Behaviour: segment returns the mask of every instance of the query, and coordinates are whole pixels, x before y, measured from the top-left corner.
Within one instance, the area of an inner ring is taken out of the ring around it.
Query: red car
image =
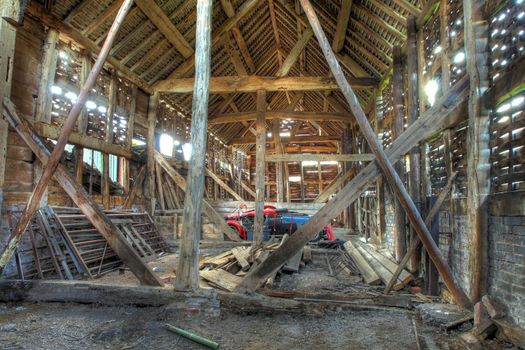
[[[281,237],[285,234],[293,234],[300,226],[309,221],[310,215],[290,211],[282,208],[278,210],[275,206],[266,205],[264,208],[264,228],[263,230],[264,240],[268,240],[273,236]],[[253,240],[253,229],[255,214],[255,210],[240,206],[239,211],[226,217],[228,225],[236,231],[243,240]],[[327,240],[335,240],[331,226],[327,225],[322,231],[318,233],[312,241]]]

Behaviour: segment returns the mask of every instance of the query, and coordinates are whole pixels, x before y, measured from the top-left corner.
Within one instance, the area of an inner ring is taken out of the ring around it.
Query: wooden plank
[[[246,271],[250,269],[250,265],[247,260],[250,254],[250,252],[249,248],[245,247],[234,247],[231,251],[237,261],[241,267],[242,271]]]
[[[252,76],[230,76],[212,77],[210,84],[210,94],[241,93],[255,92],[261,89],[269,92],[276,91],[323,91],[338,90],[339,88],[336,82],[333,78],[318,76],[284,77],[273,77],[250,75]],[[157,82],[154,86],[155,91],[163,93],[191,93],[193,90],[194,78],[174,78]],[[377,80],[373,78],[350,78],[349,81],[353,88],[359,90],[372,88],[377,85]]]
[[[380,283],[380,278],[378,275],[371,267],[361,254],[356,248],[351,241],[347,241],[344,245],[345,250],[348,252],[359,269],[365,283],[373,285]]]
[[[301,250],[294,254],[285,264],[282,269],[282,270],[292,272],[299,272],[300,263],[302,259],[303,249],[301,249]]]
[[[397,270],[398,265],[375,249],[375,248],[369,245],[362,245],[363,249],[364,249],[387,269],[392,275]],[[398,280],[402,282],[405,285],[414,279],[410,273],[403,269],[399,275]]]
[[[159,7],[154,0],[135,0],[136,4],[141,10],[166,38],[182,55],[186,59],[192,56],[194,52],[192,47],[163,11]]]
[[[41,77],[39,82],[38,91],[37,109],[35,117],[36,121],[43,121],[49,123],[51,122],[52,98],[51,88],[54,83],[57,63],[57,48],[59,33],[54,28],[50,28],[47,33],[42,61],[42,66]]]
[[[122,4],[124,0],[117,0],[107,7],[102,14],[98,15],[95,19],[90,22],[87,27],[82,30],[83,35],[89,34],[98,28],[102,25],[108,20],[115,15],[118,10]]]
[[[81,184],[76,181],[65,166],[58,164],[54,177],[82,212],[107,241],[110,246],[135,275],[141,283],[150,285],[161,286],[162,282],[158,279],[149,266],[143,262],[136,252],[129,244],[122,233],[120,231],[87,193]],[[42,138],[37,135],[31,125],[26,121],[19,118],[11,102],[4,101],[4,115],[11,125],[20,135],[42,163],[46,163],[51,153]]]
[[[256,169],[255,190],[256,194],[255,201],[255,212],[253,238],[253,248],[255,249],[261,247],[263,240],[264,218],[265,183],[265,158],[266,136],[266,130],[265,113],[267,109],[266,100],[266,92],[263,90],[257,90],[257,108],[256,131]]]
[[[302,121],[336,121],[346,123],[353,123],[352,117],[350,113],[340,112],[320,112],[298,111],[292,111],[288,110],[284,111],[267,111],[267,120],[284,120],[288,119]],[[212,125],[232,123],[247,122],[256,120],[256,111],[245,111],[241,112],[231,113],[213,115],[209,117],[209,124]]]
[[[369,253],[368,251],[364,249],[361,245],[357,245],[356,249],[360,252],[359,253],[363,256],[385,284],[392,278],[392,273]],[[404,283],[397,278],[394,288],[395,290],[399,290],[403,288]]]
[[[326,161],[351,162],[362,162],[375,160],[373,154],[274,154],[272,155],[267,155],[265,159],[268,162],[288,162],[311,161],[319,162]]]
[[[344,42],[346,38],[346,34],[350,17],[353,0],[341,0],[341,8],[338,13],[338,15],[336,27],[336,31],[333,38],[332,45],[333,50],[337,53],[337,52],[341,51],[344,46]]]
[[[311,136],[291,137],[282,137],[281,140],[282,143],[292,143],[296,144],[307,143],[319,143],[340,142],[340,136],[325,136],[309,135]],[[236,145],[243,145],[256,144],[256,137],[245,137],[243,138],[235,138],[229,141],[228,144],[229,146]],[[266,143],[275,143],[275,139],[272,137],[266,139]]]
[[[201,277],[219,287],[227,291],[232,292],[238,285],[241,281],[242,277],[237,276],[230,273],[222,269],[217,269],[215,270],[210,270],[206,271],[204,270],[199,273]]]

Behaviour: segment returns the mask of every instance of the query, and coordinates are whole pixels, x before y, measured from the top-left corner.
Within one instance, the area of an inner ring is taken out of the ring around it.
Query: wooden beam
[[[484,17],[482,9],[486,0],[463,0],[464,36],[467,74],[470,78],[470,95],[468,103],[467,159],[467,198],[467,214],[469,231],[469,261],[470,295],[473,303],[477,303],[487,291],[488,277],[488,198],[491,189],[490,168],[490,149],[489,145],[490,135],[490,123],[489,112],[483,108],[481,102],[482,94],[488,85],[488,23]]]
[[[258,90],[266,90],[267,92],[278,91],[310,91],[317,90],[321,91],[328,90],[339,90],[338,86],[333,78],[314,76],[290,77],[277,78],[251,75],[253,76],[232,76],[212,77],[210,84],[210,93],[214,94],[250,92],[255,92]],[[154,86],[155,90],[162,93],[191,93],[193,90],[194,78],[176,78],[159,81]],[[377,84],[377,80],[372,78],[350,78],[349,81],[352,85],[354,89],[366,89],[375,87]]]
[[[404,105],[404,59],[401,47],[395,45],[393,52],[393,75],[392,79],[393,89],[393,102],[394,112],[392,130],[392,138],[394,139],[401,135],[403,131],[405,122]],[[405,211],[399,199],[394,198],[394,243],[395,259],[399,262],[406,253],[407,247]],[[398,161],[393,166],[401,182],[405,183],[405,172],[404,161]]]
[[[245,68],[239,53],[233,45],[229,33],[227,33],[223,35],[223,45],[227,52],[233,65],[234,66],[238,76],[244,76],[248,75],[248,73]]]
[[[346,34],[350,17],[353,0],[341,0],[341,8],[338,13],[336,29],[333,39],[332,43],[332,47],[335,53],[341,51],[344,46],[344,42],[346,38]]]
[[[146,210],[150,215],[154,216],[155,206],[155,164],[154,157],[156,146],[155,130],[157,119],[157,112],[159,101],[159,93],[155,93],[149,97],[147,119],[148,123],[146,139],[147,172],[146,175],[146,190],[145,194],[146,200]]]
[[[134,1],[131,0],[125,0],[109,32],[100,54],[86,82],[81,89],[77,100],[74,104],[63,126],[62,132],[58,138],[56,146],[45,167],[38,183],[35,187],[23,212],[16,226],[14,227],[0,259],[0,274],[11,259],[28,225],[31,218],[38,208],[41,199],[61,159],[68,141],[69,136],[73,130],[79,115],[86,102],[90,92],[94,85],[97,77],[102,69],[118,31],[124,20],[125,16]]]
[[[205,169],[206,175],[210,177],[221,187],[226,191],[231,194],[234,199],[238,201],[244,201],[244,199],[236,192],[229,186],[223,181],[212,171],[208,168]]]
[[[311,135],[307,136],[302,136],[281,138],[281,143],[293,143],[297,144],[306,143],[317,143],[336,142],[340,142],[340,136],[324,136]],[[234,145],[241,145],[256,144],[256,137],[245,137],[243,138],[235,138],[229,141],[228,144],[229,146]],[[272,137],[265,140],[266,143],[275,143],[274,138]]]
[[[276,190],[277,200],[278,203],[282,203],[284,200],[284,181],[283,164],[281,161],[277,161],[275,165],[276,167],[276,182],[277,186]],[[281,124],[279,120],[274,120],[272,124],[272,133],[274,137],[276,154],[280,155],[284,153],[283,146],[281,142],[280,131],[281,130],[280,125]]]
[[[344,112],[326,112],[284,111],[266,111],[267,116],[266,120],[286,120],[288,119],[300,121],[334,121],[346,123],[350,123],[354,122],[350,113]],[[251,121],[255,121],[257,112],[253,111],[254,112],[245,112],[222,114],[211,116],[209,118],[209,124],[212,125],[244,122]]]
[[[199,242],[201,238],[201,214],[204,191],[204,173],[206,157],[207,127],[209,90],[211,67],[212,0],[197,0],[196,42],[195,65],[195,81],[193,97],[190,142],[192,146],[192,152],[188,167],[187,188],[184,204],[183,223],[183,234],[180,249],[180,256],[177,264],[175,288],[179,290],[195,290],[199,288]]]
[[[42,61],[40,79],[38,89],[38,95],[36,116],[35,117],[36,121],[41,121],[51,123],[52,99],[51,87],[54,85],[58,53],[57,55],[57,49],[59,34],[54,28],[49,28],[44,46],[44,51]]]
[[[237,44],[242,55],[251,72],[255,72],[255,67],[253,59],[250,54],[243,36],[238,25],[234,25],[231,30],[237,43]],[[235,12],[230,0],[220,0],[221,5],[228,18],[231,18],[235,16]]]
[[[266,100],[266,92],[263,90],[257,90],[257,107],[256,130],[256,182],[255,189],[256,193],[255,204],[255,213],[253,237],[253,248],[258,248],[262,246],[263,238],[264,219],[265,181],[265,157],[266,135],[266,130],[265,113],[267,109]]]
[[[309,40],[313,37],[313,31],[310,29],[306,29],[302,35],[296,43],[275,75],[275,76],[279,77],[283,77],[287,75],[301,54],[308,44]]]
[[[12,77],[16,38],[16,27],[9,23],[7,19],[14,20],[13,13],[9,14],[6,10],[14,9],[20,11],[22,3],[3,0],[0,0],[0,13],[7,18],[0,17],[0,45],[2,53],[0,56],[0,70],[1,74],[0,85],[0,98],[9,97],[11,93]],[[0,117],[0,220],[3,220],[4,210],[4,192],[5,174],[7,167],[7,154],[8,124],[4,119]],[[3,109],[2,104],[0,106],[0,113]]]
[[[154,0],[135,0],[135,3],[148,18],[159,30],[166,38],[181,54],[186,59],[190,57],[195,53],[192,47],[163,11],[155,2]]]
[[[240,241],[239,235],[232,230],[227,224],[223,216],[216,211],[205,199],[202,199],[202,213],[207,216],[211,223],[217,226],[218,229],[223,233],[230,239],[236,241]],[[155,151],[155,161],[163,168],[166,173],[175,183],[182,191],[187,192],[187,183],[183,176],[178,173],[158,151]]]
[[[122,146],[107,142],[98,138],[88,136],[73,132],[70,136],[68,143],[81,146],[99,151],[103,153],[108,153],[127,158],[128,159],[138,160],[135,154],[129,149]],[[60,127],[52,124],[40,123],[35,123],[34,127],[39,135],[43,137],[55,140],[59,138],[61,131],[62,131]]]
[[[377,160],[368,166],[378,164],[383,172],[385,177],[405,209],[411,223],[441,275],[444,282],[453,296],[457,305],[464,308],[471,306],[468,298],[456,283],[449,268],[419,214],[408,193],[400,181],[387,156],[379,144],[377,137],[370,125],[352,89],[346,79],[331,48],[313,8],[308,0],[299,0],[308,18],[334,76],[337,80],[343,94],[356,118],[362,132]],[[306,230],[310,225],[314,227],[319,220],[315,220],[315,215],[314,218],[297,230],[293,236],[263,262],[247,274],[240,285],[240,289],[254,290],[285,262],[289,257],[301,250],[310,238],[313,231]],[[348,201],[343,201],[347,205]],[[337,201],[341,199],[336,197]],[[283,251],[286,257],[283,256]]]
[[[112,222],[100,208],[99,206],[86,191],[82,185],[76,181],[65,166],[59,163],[54,174],[55,179],[70,197],[95,228],[107,241],[109,245],[132,272],[142,284],[157,286],[161,286],[162,283],[148,265],[140,257],[117,227]],[[28,122],[18,116],[12,103],[8,100],[4,100],[4,115],[11,125],[43,164],[47,164],[52,153],[48,148],[44,140],[39,136]]]
[[[69,24],[72,20],[75,17],[86,9],[93,2],[90,0],[82,0],[78,5],[73,8],[63,20],[63,22]]]
[[[373,154],[275,154],[273,155],[266,155],[265,159],[268,162],[295,162],[310,161],[321,162],[326,161],[349,162],[358,162],[373,161],[375,158]]]

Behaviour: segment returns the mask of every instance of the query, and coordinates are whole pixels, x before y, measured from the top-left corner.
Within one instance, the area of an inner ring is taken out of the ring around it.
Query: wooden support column
[[[149,97],[147,121],[148,123],[146,145],[147,143],[147,162],[146,185],[145,198],[146,196],[146,209],[150,215],[154,215],[155,205],[155,164],[154,160],[155,142],[155,129],[157,118],[157,109],[159,101],[159,93],[155,93]]]
[[[42,196],[62,157],[66,145],[76,123],[79,115],[87,100],[88,96],[96,81],[98,75],[102,69],[111,47],[128,11],[134,0],[124,0],[124,1],[111,27],[95,64],[86,82],[81,89],[77,99],[63,125],[62,131],[51,156],[45,167],[39,182],[35,187],[30,197],[27,205],[11,235],[0,259],[0,273],[10,261],[31,218],[38,208]]]
[[[115,111],[116,103],[116,96],[118,85],[117,87],[118,81],[116,76],[116,72],[113,72],[112,75],[109,88],[108,104],[106,112],[106,120],[105,141],[108,143],[113,143],[113,115]],[[110,176],[110,155],[107,153],[103,153],[103,161],[102,184],[102,200],[103,206],[105,210],[110,210],[110,185],[111,181]]]
[[[6,97],[10,97],[11,92],[12,76],[15,49],[16,29],[7,19],[13,19],[18,20],[16,13],[21,11],[21,2],[17,2],[6,0],[0,0],[0,31],[0,97],[2,100]],[[6,166],[7,150],[8,126],[7,122],[0,116],[0,222],[3,222],[4,209],[4,186]],[[0,113],[4,109],[0,104]]]
[[[277,196],[277,202],[281,204],[284,200],[284,185],[283,178],[284,180],[283,167],[283,162],[279,161],[275,162],[276,170],[276,174]],[[273,137],[275,141],[275,154],[280,155],[278,154],[283,154],[284,151],[280,136],[280,120],[274,120],[272,124],[273,127],[272,130]]]
[[[190,160],[187,181],[187,187],[184,205],[183,218],[183,232],[175,284],[175,288],[179,290],[194,290],[199,288],[199,243],[201,236],[201,214],[204,190],[204,176],[207,138],[207,127],[209,92],[209,86],[211,71],[211,34],[212,0],[197,0],[196,40],[195,49],[195,82],[192,107],[191,134],[192,155]]]
[[[383,245],[383,234],[384,234],[386,225],[385,220],[386,209],[385,208],[385,194],[383,180],[381,177],[376,180],[376,206],[377,228],[377,237],[379,245]],[[383,117],[383,113],[381,108],[382,98],[377,96],[377,91],[374,95],[375,101],[375,110],[376,132],[378,134],[383,132],[382,121]],[[377,140],[382,144],[381,140]]]
[[[404,56],[401,47],[395,46],[393,50],[393,92],[394,118],[392,130],[394,139],[398,137],[402,134],[404,127],[404,98],[403,94],[404,90]],[[406,223],[404,210],[399,200],[395,198],[394,203],[394,218],[395,222],[394,235],[394,243],[395,257],[399,262],[406,253],[407,246],[406,235]],[[395,169],[401,182],[405,182],[404,158],[402,160],[394,164]]]
[[[130,109],[128,118],[126,136],[126,140],[127,148],[131,149],[133,138],[134,132],[134,128],[136,113],[136,105],[137,93],[138,89],[136,85],[133,84],[130,104]],[[127,195],[130,193],[130,177],[131,175],[130,160],[126,158],[124,161],[124,194]]]
[[[437,268],[445,284],[451,293],[456,303],[461,307],[471,307],[470,303],[466,295],[455,282],[450,269],[444,260],[437,246],[433,240],[426,226],[403,184],[400,180],[387,155],[380,146],[355,93],[348,82],[333,52],[312,6],[308,0],[300,0],[301,5],[318,40],[321,48],[329,66],[363,134],[376,158],[376,163],[381,169],[388,183],[403,206],[410,221]],[[270,274],[278,270],[292,254],[296,254],[309,240],[314,228],[317,229],[316,225],[324,224],[323,215],[327,215],[326,205],[310,221],[299,228],[289,240],[283,244],[263,262],[247,274],[239,286],[238,290],[254,290],[264,283]],[[348,205],[344,198],[337,196],[334,202],[343,202]],[[407,153],[411,148],[400,154]],[[389,150],[394,150],[394,144]],[[440,110],[441,117],[444,111]],[[411,135],[416,137],[422,135]],[[342,207],[335,214],[339,213]],[[373,168],[376,164],[371,164]]]
[[[418,61],[417,34],[416,17],[411,15],[407,20],[407,105],[408,125],[414,124],[419,115],[419,96]],[[420,186],[421,182],[420,165],[420,153],[418,147],[414,147],[410,152],[410,164],[409,189],[411,197],[419,211],[421,213],[423,207],[421,197],[421,191]],[[411,269],[413,272],[417,271],[421,254],[420,250],[411,256]],[[418,237],[411,227],[410,234],[410,242]]]
[[[255,214],[253,243],[252,247],[255,248],[262,246],[263,238],[265,187],[265,164],[266,129],[265,114],[267,109],[266,96],[266,90],[257,90],[257,108],[256,131],[256,184],[255,189],[256,193],[255,204]]]
[[[57,60],[57,48],[59,36],[58,31],[53,28],[49,28],[43,48],[43,53],[40,79],[38,87],[38,95],[35,118],[35,122],[42,122],[49,123],[51,122],[52,100],[53,96],[50,88],[54,85]],[[43,172],[43,165],[39,162],[35,162],[34,167],[33,181],[34,185],[38,184]],[[46,188],[39,203],[40,207],[48,205],[48,190]]]
[[[470,296],[473,303],[478,302],[487,289],[488,255],[487,251],[488,211],[488,196],[490,192],[490,167],[489,158],[490,154],[489,141],[489,120],[488,111],[484,110],[481,102],[481,98],[488,85],[487,49],[488,39],[488,24],[483,15],[482,8],[486,1],[482,0],[463,0],[464,26],[464,40],[465,44],[467,73],[470,78],[470,95],[468,103],[468,112],[469,116],[467,140],[467,162],[468,204],[467,213],[468,217],[469,247]]]

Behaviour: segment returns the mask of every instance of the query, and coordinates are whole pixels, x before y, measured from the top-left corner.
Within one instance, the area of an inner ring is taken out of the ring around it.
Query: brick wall
[[[521,327],[525,327],[525,216],[490,216],[489,221],[488,249],[489,271],[488,283],[489,285],[489,293],[494,296],[506,306],[507,312]]]

